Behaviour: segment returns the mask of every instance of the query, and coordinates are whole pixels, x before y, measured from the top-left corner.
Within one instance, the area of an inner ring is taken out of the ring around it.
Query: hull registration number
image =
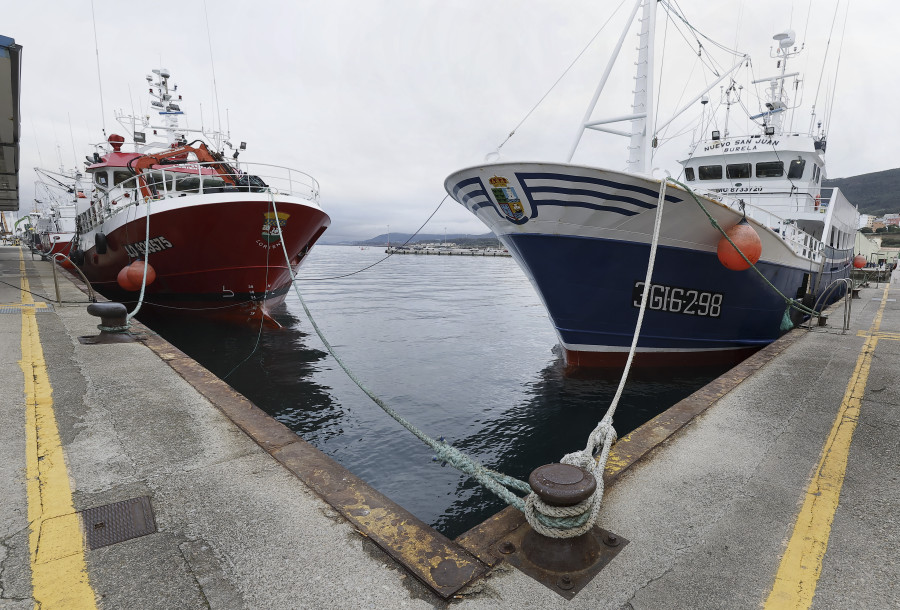
[[[658,284],[652,284],[648,295],[647,308],[651,310],[717,318],[721,315],[723,294]],[[632,294],[634,307],[640,307],[645,282],[639,280],[634,286]]]

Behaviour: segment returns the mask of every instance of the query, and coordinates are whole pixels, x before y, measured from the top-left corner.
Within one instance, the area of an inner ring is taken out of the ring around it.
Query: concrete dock
[[[629,544],[570,601],[504,562],[495,545],[523,523],[511,508],[456,540],[448,541],[319,453],[152,332],[136,323],[133,343],[85,345],[78,338],[97,334],[98,319],[86,315],[86,293],[64,273],[59,275],[61,305],[56,303],[51,266],[17,247],[0,247],[0,532],[0,608],[280,609],[285,608],[603,608],[636,610],[666,608],[896,608],[900,597],[900,485],[900,366],[900,285],[888,283],[863,287],[853,305],[849,331],[841,332],[841,307],[832,310],[827,327],[795,330],[616,444],[607,472],[608,487],[599,523]],[[125,540],[101,542],[107,533]]]

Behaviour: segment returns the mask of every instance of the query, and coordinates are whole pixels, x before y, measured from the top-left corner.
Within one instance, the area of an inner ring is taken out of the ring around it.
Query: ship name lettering
[[[724,153],[755,151],[761,146],[777,146],[780,142],[778,139],[768,138],[755,139],[748,138],[742,139],[719,141],[705,146],[704,151],[710,151],[722,148]]]

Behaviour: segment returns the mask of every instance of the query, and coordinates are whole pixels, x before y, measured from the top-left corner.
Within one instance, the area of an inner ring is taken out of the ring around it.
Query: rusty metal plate
[[[335,462],[319,450],[298,438],[296,442],[271,452],[272,456],[290,470],[349,521],[360,532],[370,539],[440,597],[448,599],[486,572],[487,566],[469,553],[461,546],[445,537]]]
[[[576,565],[579,553],[566,553],[567,557],[550,560],[559,565],[559,569],[551,569],[544,565],[538,565],[532,560],[536,554],[542,559],[546,558],[551,552],[528,552],[529,546],[534,547],[536,535],[528,525],[518,528],[510,534],[499,541],[492,549],[495,554],[503,558],[528,576],[570,601],[628,544],[627,540],[599,527],[594,528],[583,536],[591,538],[586,542],[595,548],[590,565],[586,567]],[[566,570],[565,564],[570,564]]]
[[[87,545],[91,549],[96,549],[153,533],[157,531],[155,519],[149,497],[144,496],[85,510],[81,513],[82,517]]]
[[[82,344],[106,344],[127,343],[131,343],[136,340],[134,336],[127,332],[118,332],[114,333],[106,332],[101,332],[100,334],[91,336],[79,336],[78,341]]]

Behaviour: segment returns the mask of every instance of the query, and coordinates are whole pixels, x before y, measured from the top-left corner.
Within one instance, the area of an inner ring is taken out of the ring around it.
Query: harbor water
[[[428,435],[443,438],[492,469],[526,479],[532,469],[583,447],[591,430],[606,412],[618,385],[618,372],[608,378],[581,379],[566,377],[554,332],[543,307],[527,279],[512,259],[503,257],[442,257],[394,256],[363,272],[337,279],[384,258],[383,249],[319,245],[312,251],[300,274],[299,289],[322,331],[349,368],[375,393]],[[325,349],[293,291],[275,316],[283,328],[241,327],[219,322],[140,315],[141,320],[292,430],[402,506],[449,537],[456,537],[504,507],[502,502],[450,467],[434,462],[431,450],[390,418],[355,386]],[[702,369],[655,376],[644,373],[629,380],[614,419],[620,437],[704,385],[724,370]]]

